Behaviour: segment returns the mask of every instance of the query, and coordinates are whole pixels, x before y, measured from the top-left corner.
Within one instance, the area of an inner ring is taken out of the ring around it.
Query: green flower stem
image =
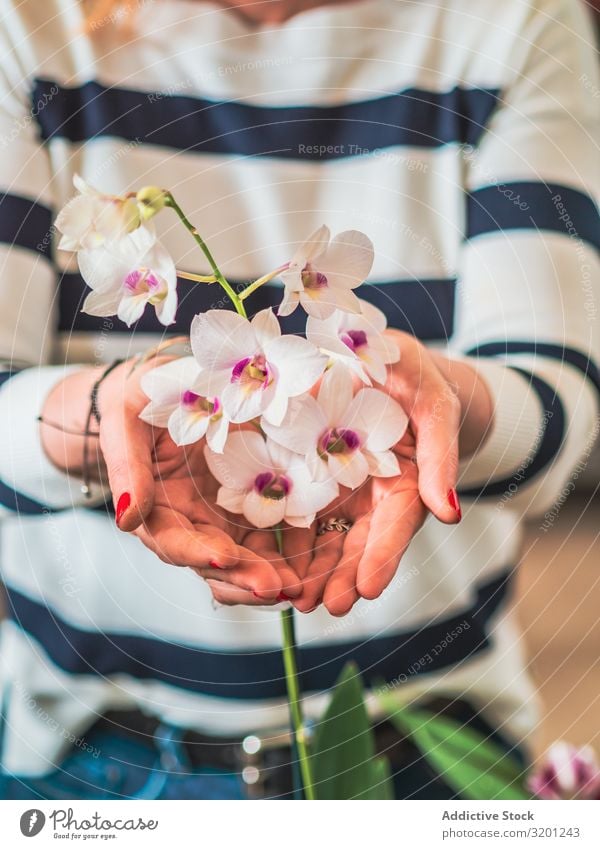
[[[302,706],[297,664],[297,651],[294,622],[294,611],[292,607],[281,612],[280,616],[282,628],[282,650],[287,689],[292,725],[292,733],[296,752],[298,757],[304,792],[306,800],[316,800],[312,776],[312,772],[306,737]],[[277,526],[274,530],[279,553],[283,553],[283,545],[282,530]]]
[[[176,213],[180,220],[194,239],[203,252],[211,267],[217,282],[218,282],[227,294],[239,314],[247,318],[244,306],[238,295],[226,279],[220,270],[209,249],[197,230],[187,217],[170,192],[166,192],[165,199],[165,205],[171,208]]]
[[[244,300],[259,288],[281,274],[288,266],[287,263],[255,280],[240,292],[239,296],[240,300]]]
[[[212,284],[213,283],[218,282],[216,277],[213,275],[201,275],[189,272],[185,272],[181,270],[177,269],[177,277],[180,278],[200,283]]]

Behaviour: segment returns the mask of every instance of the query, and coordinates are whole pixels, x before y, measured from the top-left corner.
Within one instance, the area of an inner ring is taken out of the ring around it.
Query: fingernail
[[[460,522],[462,517],[462,513],[460,504],[457,492],[455,488],[451,488],[448,493],[448,501],[450,505],[457,515]]]
[[[131,495],[127,492],[125,492],[119,497],[116,509],[116,522],[118,526],[122,518],[125,513],[129,507],[131,503]]]
[[[208,563],[209,567],[217,569],[222,569],[221,565],[214,560],[209,560]]]
[[[277,601],[290,601],[293,599],[287,595],[283,592],[280,592],[277,597]]]

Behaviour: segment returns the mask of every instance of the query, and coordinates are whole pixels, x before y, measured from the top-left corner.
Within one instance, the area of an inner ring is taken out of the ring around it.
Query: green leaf
[[[392,785],[387,760],[376,757],[374,733],[365,708],[362,683],[357,666],[349,662],[344,668],[334,688],[329,706],[323,718],[319,721],[313,744],[311,760],[315,790],[318,799],[388,799],[393,797]]]
[[[399,706],[392,704],[389,719],[405,736],[409,737],[427,761],[449,786],[463,798],[473,800],[523,800],[531,798],[523,786],[523,768],[513,757],[497,744],[469,726],[464,726],[449,717],[433,714],[425,710]]]

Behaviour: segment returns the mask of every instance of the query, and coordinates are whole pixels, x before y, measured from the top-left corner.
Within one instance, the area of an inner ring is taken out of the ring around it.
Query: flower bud
[[[166,194],[164,190],[156,186],[147,186],[138,191],[136,198],[139,208],[140,215],[143,220],[149,220],[160,211],[165,205]]]

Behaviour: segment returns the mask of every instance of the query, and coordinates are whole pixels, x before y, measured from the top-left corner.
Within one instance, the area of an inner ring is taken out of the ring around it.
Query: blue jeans
[[[239,774],[208,767],[200,768],[191,766],[184,747],[176,741],[182,731],[162,724],[157,730],[154,741],[148,738],[135,738],[112,728],[93,728],[86,737],[84,744],[74,747],[56,769],[40,778],[0,774],[0,799],[27,800],[43,799],[48,800],[74,799],[111,800],[119,799],[242,800],[247,797]],[[401,767],[396,767],[394,778],[396,799],[457,799],[454,793],[415,749]],[[465,715],[464,719],[495,739],[497,743],[508,749],[508,744],[479,718],[473,719]],[[519,758],[520,752],[513,750],[513,754]]]
[[[85,738],[85,745],[75,746],[56,769],[40,778],[33,778],[0,773],[0,799],[28,800],[41,799],[59,800],[67,799],[115,800],[120,799],[191,799],[199,800],[226,799],[240,800],[245,798],[242,781],[238,775],[210,768],[191,769],[182,745],[170,741],[170,732],[178,737],[182,733],[162,725],[160,732],[160,745],[143,742],[109,729],[92,730]]]

